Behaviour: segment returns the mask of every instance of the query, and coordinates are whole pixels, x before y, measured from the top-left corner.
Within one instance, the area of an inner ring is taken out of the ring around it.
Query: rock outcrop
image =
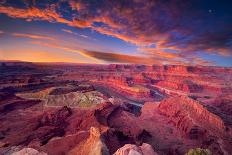
[[[82,90],[79,86],[75,91],[67,92],[71,90],[69,90],[63,91],[63,94],[60,93],[62,92],[59,92],[61,88],[57,88],[51,87],[53,88],[48,88],[37,92],[27,93],[19,93],[16,95],[25,99],[38,99],[42,100],[43,104],[44,104],[47,106],[62,106],[81,107],[92,107],[104,102],[104,95],[101,93],[97,91],[92,91],[92,87],[89,89],[84,87]],[[80,89],[80,91],[77,90]]]
[[[90,135],[88,139],[84,141],[80,144],[72,149],[68,154],[69,155],[109,155],[109,152],[107,147],[104,143],[101,138],[101,134],[98,128],[92,127],[90,129]]]
[[[147,131],[155,129],[153,132],[150,132],[151,135],[162,141],[166,141],[166,145],[171,141],[175,139],[183,144],[181,146],[171,144],[172,146],[168,153],[179,154],[177,153],[183,154],[187,152],[190,148],[200,147],[207,148],[215,154],[227,154],[232,150],[230,149],[231,143],[230,134],[226,133],[226,128],[222,119],[209,111],[198,102],[194,100],[187,97],[172,97],[162,101],[158,104],[154,103],[146,103],[142,109],[141,120],[142,118],[144,128],[149,127],[149,122],[153,122],[153,125],[148,128]],[[169,140],[163,139],[163,137],[169,138]],[[146,125],[144,121],[148,121]],[[162,146],[165,146],[163,143]]]
[[[140,146],[138,146],[131,144],[127,144],[117,150],[114,154],[115,155],[159,155],[153,150],[152,146],[146,143],[144,143]]]
[[[223,131],[225,127],[223,121],[217,116],[207,110],[201,104],[196,101],[186,97],[172,97],[174,98],[169,98],[164,100],[160,103],[158,108],[161,114],[165,115],[165,116],[169,117],[170,121],[174,123],[176,127],[184,133],[191,138],[195,139],[199,138],[205,134],[206,130],[209,130],[216,133],[223,133]]]
[[[108,102],[107,102],[105,103],[104,103],[98,106],[94,113],[95,116],[99,123],[101,123],[103,125],[108,126],[109,124],[108,120],[110,116],[111,116],[113,112],[117,110],[117,109],[121,107],[112,104]]]
[[[65,120],[72,115],[72,111],[71,108],[64,106],[64,107],[60,109],[53,113],[44,113],[44,114],[41,119],[40,122],[39,127],[44,126],[54,126],[65,125]]]
[[[176,81],[172,80],[173,81],[159,81],[157,84],[158,86],[171,89],[174,90],[179,90],[184,92],[191,93],[202,92],[203,88],[201,85],[196,84],[189,80],[182,80],[184,81],[180,80]]]
[[[47,155],[47,153],[41,152],[38,151],[32,148],[23,148],[22,150],[18,151],[12,153],[11,155]]]

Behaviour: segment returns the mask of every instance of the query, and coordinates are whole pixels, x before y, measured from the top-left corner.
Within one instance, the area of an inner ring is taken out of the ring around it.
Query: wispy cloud
[[[89,36],[81,34],[79,34],[71,30],[67,29],[61,29],[62,31],[67,33],[71,34],[82,37],[87,39],[91,39]]]
[[[149,56],[151,57],[134,55],[121,54],[117,52],[116,53],[100,51],[92,51],[84,49],[74,48],[67,46],[66,46],[60,44],[43,42],[39,41],[33,41],[32,44],[36,44],[42,46],[58,49],[68,52],[78,53],[83,56],[91,60],[92,63],[122,63],[141,64],[148,64],[150,65],[155,64],[159,65],[168,63],[180,65],[197,65],[195,64],[202,65],[213,65],[213,63],[209,61],[206,61],[200,58],[194,57],[192,55],[191,59],[191,63],[189,63],[185,61],[179,61],[176,59],[171,59],[171,60],[165,57],[157,57]]]
[[[164,49],[155,48],[147,47],[142,47],[138,49],[138,50],[142,52],[147,53],[155,57],[164,58],[172,59],[179,58],[183,58],[183,56],[179,53],[175,53],[165,52]]]
[[[161,62],[157,60],[145,57],[137,56],[133,56],[124,54],[112,53],[103,52],[95,51],[90,51],[83,49],[77,49],[66,46],[59,45],[54,43],[48,43],[36,41],[33,41],[32,44],[36,44],[42,46],[50,47],[52,48],[64,50],[64,51],[78,53],[85,57],[90,59],[95,63],[104,63],[105,60],[105,62],[118,63],[131,63],[150,64],[160,63],[158,64],[162,63]]]
[[[34,41],[30,43],[35,44],[42,46],[50,47],[52,48],[59,49],[69,52],[79,53],[81,55],[91,60],[92,60],[93,63],[99,63],[101,62],[97,59],[85,53],[83,49],[79,49],[73,48],[67,46],[63,46],[59,44],[53,43],[47,43],[38,41]]]
[[[53,41],[56,40],[55,38],[47,36],[41,35],[30,34],[22,33],[12,33],[13,36],[17,37],[21,37],[34,39],[38,39],[51,40]]]
[[[73,30],[65,29],[61,29],[62,31],[68,33],[76,35],[77,35],[79,34],[72,31]]]
[[[84,38],[90,38],[88,36],[81,34],[79,35]]]

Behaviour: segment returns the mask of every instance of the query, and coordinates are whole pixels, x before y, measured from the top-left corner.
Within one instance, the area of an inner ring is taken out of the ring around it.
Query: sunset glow
[[[87,63],[135,63],[158,64],[208,65],[231,66],[232,62],[231,60],[232,56],[231,51],[232,47],[231,32],[232,22],[231,10],[228,4],[223,2],[218,3],[214,2],[210,3],[206,2],[194,1],[183,2],[180,4],[173,2],[162,3],[161,1],[151,1],[147,2],[138,0],[134,1],[104,1],[106,2],[63,0],[65,1],[51,1],[47,3],[36,1],[7,1],[0,1],[0,60],[18,60],[38,62],[64,62]]]

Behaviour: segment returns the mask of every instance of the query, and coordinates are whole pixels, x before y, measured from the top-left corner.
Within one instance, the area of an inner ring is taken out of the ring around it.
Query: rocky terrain
[[[232,151],[232,68],[193,66],[164,66],[126,65],[113,64],[109,65],[59,64],[49,64],[16,62],[7,63],[3,62],[0,67],[0,154],[13,155],[31,154],[46,155],[112,155],[170,155],[199,154],[230,155]]]

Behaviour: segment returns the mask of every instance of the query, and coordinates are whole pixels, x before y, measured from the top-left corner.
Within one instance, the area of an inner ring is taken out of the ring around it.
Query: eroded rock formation
[[[155,152],[153,151],[155,150],[153,150],[151,145],[144,143],[142,145],[138,147],[138,146],[130,144],[127,144],[122,147],[115,152],[114,155],[159,155]]]
[[[231,154],[232,138],[231,92],[232,68],[193,66],[156,66],[115,64],[109,65],[45,65],[41,64],[30,66],[16,66],[12,65],[1,68],[0,83],[0,155],[29,149],[32,153],[36,150],[41,153],[60,155],[67,154],[78,154],[82,155],[93,154],[140,154],[179,155],[187,153],[191,149],[200,148],[208,150],[216,155]]]
[[[215,131],[219,132],[223,132],[225,128],[223,121],[217,116],[212,113],[211,113],[201,105],[198,102],[186,97],[173,97],[175,98],[171,98],[164,100],[160,103],[158,108],[160,112],[168,117],[175,124],[178,129],[183,130],[181,131],[185,133],[191,138],[199,138],[203,136],[206,131],[206,129]]]
[[[74,147],[68,154],[69,155],[109,155],[109,152],[107,147],[101,139],[101,134],[98,128],[92,127],[90,129],[90,134],[88,139],[84,141],[80,144],[79,145]]]

